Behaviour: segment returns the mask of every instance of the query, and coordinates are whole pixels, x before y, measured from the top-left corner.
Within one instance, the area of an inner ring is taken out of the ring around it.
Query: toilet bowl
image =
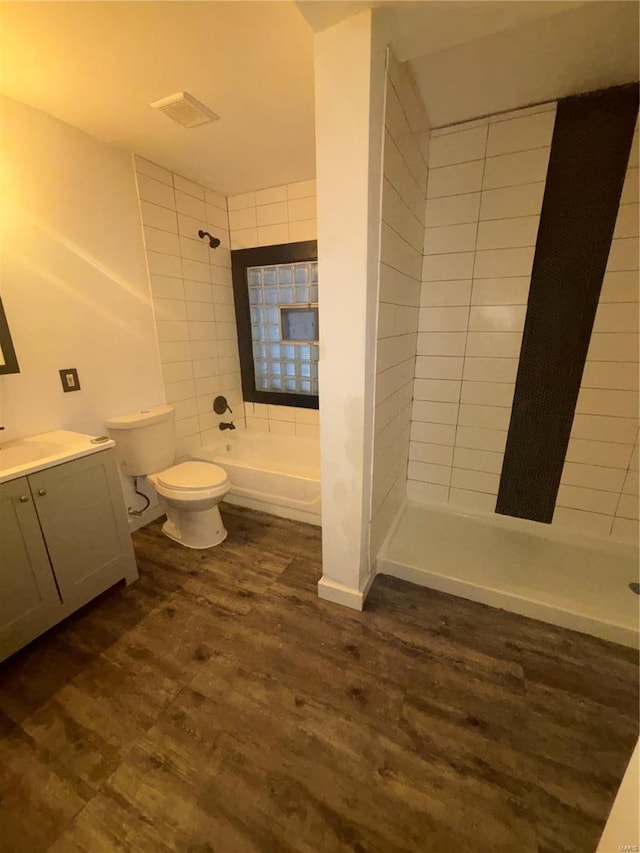
[[[218,505],[230,489],[230,483],[226,472],[218,466],[211,463],[191,461],[179,464],[146,477],[163,501],[167,511],[167,520],[164,524],[162,530],[168,537],[189,548],[200,549],[212,547],[221,543],[227,536],[220,514]]]

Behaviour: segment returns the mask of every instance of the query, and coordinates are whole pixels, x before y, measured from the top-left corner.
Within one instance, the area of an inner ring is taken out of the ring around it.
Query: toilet
[[[174,426],[175,412],[170,405],[161,405],[146,410],[117,416],[106,421],[107,431],[116,444],[116,452],[122,473],[132,477],[145,475],[166,507],[167,519],[162,528],[164,535],[188,548],[201,549],[212,547],[222,542],[228,536],[220,515],[218,504],[231,488],[227,473],[217,465],[201,461],[187,461],[175,465],[175,435]]]

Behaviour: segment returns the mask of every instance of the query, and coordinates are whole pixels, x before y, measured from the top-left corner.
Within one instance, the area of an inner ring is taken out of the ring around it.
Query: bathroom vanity
[[[95,444],[91,436],[60,430],[11,443],[0,448],[0,660],[4,659],[121,579],[130,584],[138,575],[112,441]]]

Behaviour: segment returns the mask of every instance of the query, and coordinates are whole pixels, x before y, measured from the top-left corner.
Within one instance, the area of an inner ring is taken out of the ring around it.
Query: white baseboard
[[[360,589],[353,587],[346,586],[323,576],[318,583],[318,595],[321,599],[357,610],[362,611],[367,596],[372,584],[375,579],[375,573],[371,572],[362,585]]]

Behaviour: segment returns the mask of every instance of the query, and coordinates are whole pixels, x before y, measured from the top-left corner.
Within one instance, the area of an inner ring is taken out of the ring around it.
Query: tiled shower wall
[[[179,455],[185,455],[219,438],[218,423],[226,417],[232,417],[237,426],[244,426],[244,419],[230,263],[230,243],[226,200],[222,195],[187,180],[141,158],[135,157],[136,172],[147,259],[166,398],[176,411],[176,429]],[[213,398],[220,394],[226,395],[234,416],[217,416],[212,410]],[[198,229],[207,230],[220,239],[221,245],[213,251],[206,240],[198,239]]]
[[[471,510],[494,512],[509,423],[555,113],[554,103],[433,132],[430,150],[423,274],[407,494],[413,500],[453,504]],[[638,427],[638,360],[637,134],[590,348],[553,523],[604,535],[633,536],[637,523],[637,473],[628,468]]]
[[[316,181],[312,179],[300,182],[272,187],[228,197],[228,202],[231,249],[241,249],[304,241],[317,239],[316,203]],[[247,429],[280,434],[319,435],[319,422],[317,410],[300,409],[296,407],[263,405],[246,402],[245,407]]]
[[[378,315],[371,527],[371,554],[376,554],[405,496],[418,316],[427,175],[428,122],[424,107],[408,67],[399,65],[390,54],[387,81],[383,175],[380,280]]]
[[[412,500],[446,502],[472,509],[494,511],[507,435],[555,115],[555,103],[432,132],[430,148],[422,286],[407,495]]]
[[[639,383],[638,362],[639,282],[638,130],[637,125],[605,276],[596,315],[555,512],[553,523],[594,534],[638,541],[638,429]]]

